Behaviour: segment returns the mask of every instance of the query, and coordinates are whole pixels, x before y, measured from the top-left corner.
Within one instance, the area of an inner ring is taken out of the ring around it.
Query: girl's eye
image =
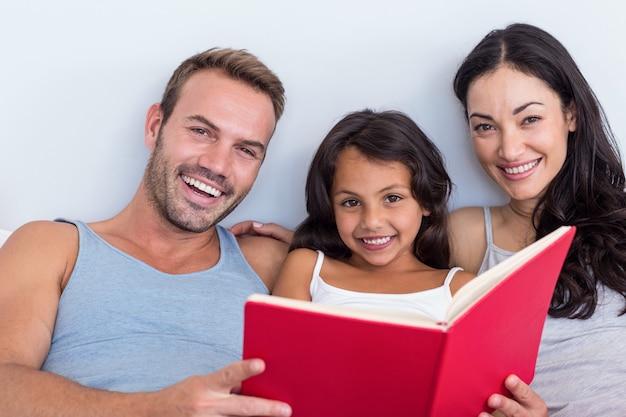
[[[357,200],[353,199],[348,199],[350,200],[344,200],[346,201],[342,202],[342,206],[349,207],[354,207],[359,205],[359,203]]]
[[[385,198],[385,202],[389,202],[392,203],[400,201],[403,198],[397,195],[390,195]]]

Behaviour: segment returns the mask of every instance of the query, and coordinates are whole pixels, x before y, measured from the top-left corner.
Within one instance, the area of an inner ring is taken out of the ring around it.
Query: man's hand
[[[501,416],[510,417],[547,417],[549,416],[546,404],[530,387],[514,375],[509,375],[505,381],[505,387],[514,395],[512,399],[499,394],[494,394],[490,396],[487,402],[488,406],[494,409],[493,414],[481,413],[479,417]]]
[[[290,245],[293,238],[293,231],[285,228],[275,223],[262,223],[254,221],[246,221],[235,224],[229,229],[235,236],[240,236],[248,234],[270,237]]]
[[[156,409],[155,415],[188,417],[197,416],[260,416],[287,417],[291,415],[291,408],[287,404],[277,401],[240,395],[238,394],[242,381],[264,371],[265,365],[261,359],[252,359],[233,363],[222,369],[212,374],[192,377],[161,391],[149,394],[154,397],[147,400],[152,401]]]

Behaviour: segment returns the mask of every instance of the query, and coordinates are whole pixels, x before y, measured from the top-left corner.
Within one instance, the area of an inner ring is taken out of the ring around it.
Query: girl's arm
[[[317,258],[317,253],[311,249],[299,248],[290,252],[284,262],[273,289],[272,295],[304,300],[311,301],[310,289],[310,285],[314,268]]]
[[[459,271],[455,273],[455,274],[450,284],[450,289],[452,296],[464,285],[471,280],[477,276],[474,273],[465,271]]]

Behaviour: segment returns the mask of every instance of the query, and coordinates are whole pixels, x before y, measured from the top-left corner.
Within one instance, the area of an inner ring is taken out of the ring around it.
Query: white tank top
[[[415,312],[432,317],[440,321],[444,320],[446,310],[452,298],[449,286],[455,273],[463,268],[458,267],[452,268],[446,277],[442,286],[429,290],[404,294],[390,294],[355,292],[335,287],[326,283],[319,275],[324,259],[324,254],[318,250],[318,256],[314,269],[310,286],[311,301],[318,303],[361,308],[373,308],[394,311]]]

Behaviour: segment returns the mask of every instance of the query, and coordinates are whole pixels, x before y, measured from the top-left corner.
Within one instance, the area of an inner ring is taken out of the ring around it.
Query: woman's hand
[[[512,393],[513,399],[499,394],[494,394],[490,396],[487,402],[488,406],[494,409],[493,414],[481,413],[479,417],[501,416],[508,417],[549,417],[547,406],[543,400],[526,384],[515,375],[509,375],[505,381],[505,387]]]

